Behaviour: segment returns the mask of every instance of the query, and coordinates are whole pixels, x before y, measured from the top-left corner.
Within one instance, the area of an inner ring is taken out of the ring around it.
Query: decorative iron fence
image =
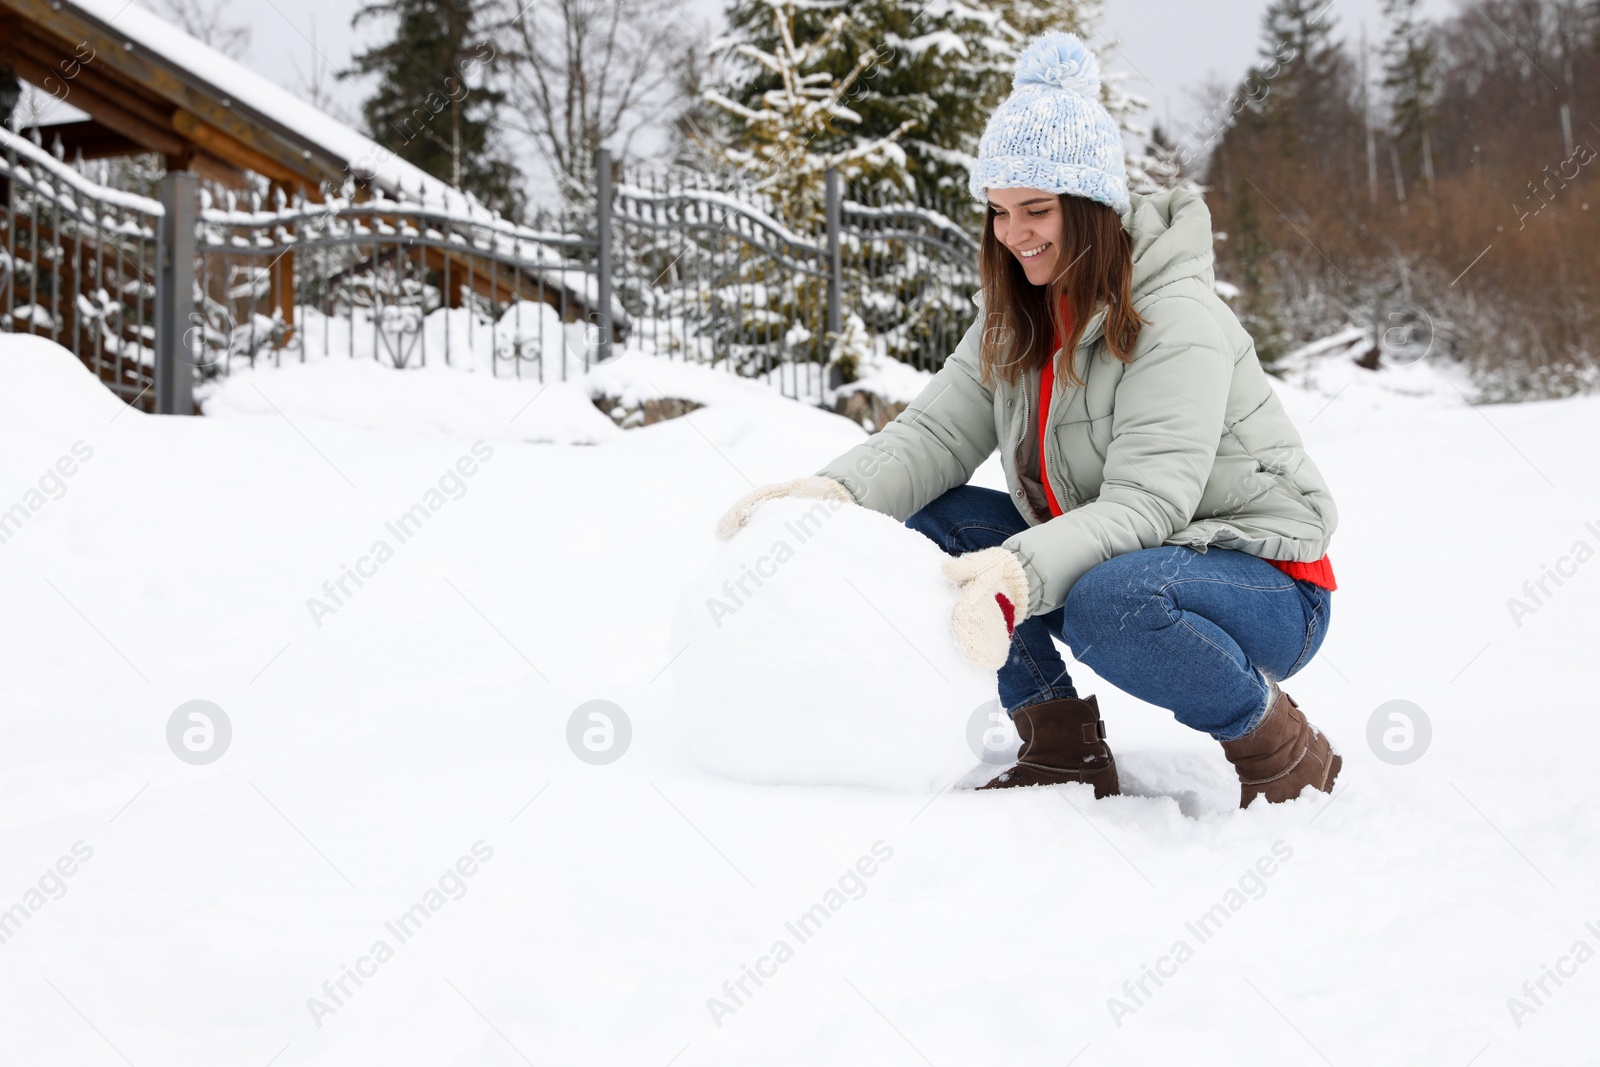
[[[880,356],[902,360],[924,370],[936,370],[971,320],[970,294],[977,289],[977,242],[951,218],[962,206],[870,196],[847,200],[837,172],[827,175],[827,213],[821,225],[800,233],[775,216],[763,200],[709,175],[643,169],[616,186],[614,209],[618,297],[639,329],[639,338],[660,354],[727,366],[742,374],[766,379],[792,397],[820,397],[826,370],[838,376],[846,316],[854,315]]]
[[[219,206],[208,202],[199,213],[197,346],[204,374],[225,373],[233,363],[321,354],[370,358],[400,368],[478,360],[492,373],[543,379],[548,372],[567,378],[570,346],[562,328],[597,301],[596,267],[592,260],[593,241],[578,236],[535,231],[489,215],[463,218],[441,203],[398,201],[379,195],[357,202],[347,190],[320,203],[283,199],[264,207],[255,196],[246,207],[233,198]],[[625,338],[626,320],[614,325]]]
[[[979,288],[977,240],[955,221],[962,213],[977,213],[976,204],[925,197],[909,201],[869,193],[841,203],[846,301],[857,312],[868,335],[880,341],[886,354],[922,370],[937,371],[970,324],[973,315],[972,294]]]
[[[193,411],[192,392],[242,365],[331,356],[372,359],[401,369],[439,360],[509,376],[563,380],[609,358],[618,342],[764,379],[792,397],[819,399],[863,358],[893,358],[935,371],[970,320],[977,246],[944,205],[867,197],[847,200],[838,174],[828,174],[827,219],[801,233],[774,216],[762,199],[705,175],[644,169],[621,180],[604,150],[597,155],[597,203],[586,234],[523,227],[473,207],[442,187],[394,199],[374,190],[324,190],[320,199],[201,190],[192,174],[170,171],[159,181],[160,200],[112,189],[38,144],[0,130],[4,260],[0,264],[0,329],[47,335],[70,349],[130,403],[165,412]]]
[[[160,202],[96,184],[34,144],[1,131],[6,151],[0,162],[0,201],[5,213],[0,243],[0,324],[5,330],[47,336],[68,348],[125,400],[149,407],[154,351],[155,285],[158,234],[164,210]]]
[[[75,353],[125,399],[149,410],[190,413],[193,391],[241,365],[335,355],[369,358],[400,368],[473,360],[495,375],[564,378],[606,355],[613,340],[626,341],[629,320],[611,303],[595,238],[534,230],[445,199],[442,188],[402,202],[376,191],[325,190],[322,199],[225,192],[215,197],[184,171],[162,177],[159,200],[111,188],[39,145],[0,129],[0,329],[48,336]]]

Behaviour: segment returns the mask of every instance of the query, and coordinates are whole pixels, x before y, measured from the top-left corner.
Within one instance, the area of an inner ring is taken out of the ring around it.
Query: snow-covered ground
[[[701,768],[707,722],[751,732],[723,752],[760,747],[773,694],[757,687],[710,715],[681,714],[672,622],[682,596],[730,549],[711,535],[719,513],[753,485],[808,473],[864,436],[848,420],[698,368],[630,356],[599,370],[610,394],[693,396],[708,405],[685,417],[622,433],[588,404],[591,388],[333,361],[239,375],[209,399],[207,419],[154,418],[123,408],[59,349],[0,338],[0,930],[0,1064],[171,1065],[854,1064],[1591,1064],[1600,1059],[1600,811],[1594,770],[1600,727],[1587,669],[1600,607],[1600,471],[1593,460],[1600,398],[1472,409],[1447,387],[1408,397],[1360,369],[1328,365],[1309,390],[1279,386],[1341,506],[1332,630],[1318,656],[1287,687],[1345,753],[1340,793],[1243,812],[1217,745],[1075,667],[1079,690],[1098,693],[1128,795],[1094,802],[1085,788],[985,792],[742,782]],[[846,692],[839,665],[876,648],[835,642],[826,619],[796,617],[791,634],[810,669],[771,679],[791,727],[798,692],[836,721]],[[1432,740],[1410,764],[1367,737],[1375,711],[1398,699],[1422,709]],[[889,644],[896,613],[927,601],[928,584],[906,597],[870,589]],[[1000,485],[993,459],[977,481]]]

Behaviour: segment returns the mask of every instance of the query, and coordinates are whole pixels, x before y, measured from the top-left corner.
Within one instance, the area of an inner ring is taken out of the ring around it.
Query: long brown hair
[[[1075,372],[1073,355],[1091,317],[1103,304],[1107,309],[1104,334],[1108,348],[1120,360],[1128,362],[1144,321],[1132,307],[1132,240],[1115,210],[1107,205],[1075,195],[1058,194],[1064,217],[1060,256],[1067,267],[1047,285],[1031,284],[1015,254],[998,240],[994,232],[995,208],[988,206],[978,259],[986,317],[980,348],[980,370],[985,384],[994,372],[1013,385],[1023,373],[1044,365],[1052,356],[1051,336],[1061,336],[1065,378],[1076,387],[1084,384]],[[1065,293],[1070,326],[1064,331],[1059,312]]]

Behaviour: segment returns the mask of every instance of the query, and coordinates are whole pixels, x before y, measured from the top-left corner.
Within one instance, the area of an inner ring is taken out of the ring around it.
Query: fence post
[[[188,340],[194,304],[197,183],[195,173],[169,169],[159,181],[159,198],[164,210],[157,232],[157,259],[154,368],[155,413],[192,415],[195,359]]]
[[[841,201],[840,174],[835,168],[830,167],[825,171],[827,264],[827,296],[826,329],[830,340],[835,342],[842,328]]]
[[[599,147],[595,153],[595,165],[597,176],[597,258],[598,292],[597,297],[600,332],[598,349],[594,357],[594,363],[605,364],[612,354],[613,333],[611,317],[612,303],[612,167],[610,151]]]

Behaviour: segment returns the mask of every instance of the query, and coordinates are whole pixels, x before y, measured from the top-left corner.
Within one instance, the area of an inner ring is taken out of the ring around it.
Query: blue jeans
[[[999,698],[1010,714],[1031,703],[1078,695],[1052,636],[1067,644],[1075,657],[1107,682],[1140,699],[1172,711],[1179,722],[1222,740],[1234,740],[1255,728],[1267,712],[1268,676],[1275,681],[1292,676],[1311,659],[1323,642],[1328,627],[1331,592],[1308,581],[1294,579],[1265,560],[1246,553],[1212,547],[1205,552],[1186,546],[1159,546],[1118,555],[1092,568],[1074,584],[1061,608],[1026,620],[1016,628],[1008,661],[998,672]],[[995,546],[1028,526],[1006,493],[968,485],[948,491],[906,522],[953,555]]]

